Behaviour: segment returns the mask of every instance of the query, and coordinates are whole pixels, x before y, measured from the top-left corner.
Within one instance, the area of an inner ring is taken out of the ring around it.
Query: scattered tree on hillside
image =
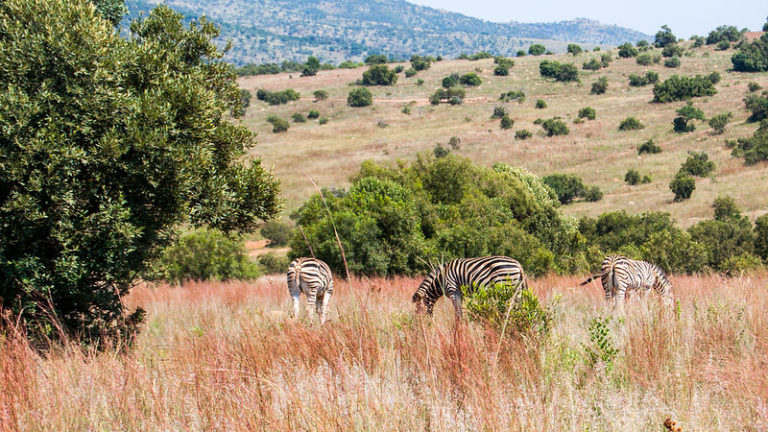
[[[624,58],[629,58],[634,57],[638,55],[638,50],[630,43],[628,42],[623,44],[618,47],[618,53],[619,57]]]
[[[608,85],[608,81],[606,77],[600,77],[597,81],[593,83],[591,89],[590,94],[601,95],[599,94],[604,94],[607,90]]]
[[[726,127],[732,115],[729,111],[726,113],[722,113],[714,116],[710,119],[708,123],[710,127],[712,127],[715,134],[720,134],[724,133]]]
[[[642,144],[638,148],[638,154],[641,155],[645,153],[652,154],[656,154],[662,152],[661,148],[650,139]]]
[[[319,61],[316,57],[310,56],[307,61],[302,71],[301,76],[313,76],[317,74],[317,71],[319,71],[321,66]]]
[[[567,47],[567,52],[575,56],[579,55],[583,50],[579,45],[575,44],[569,44]]]
[[[658,48],[662,48],[668,45],[677,43],[677,37],[673,34],[671,30],[667,25],[663,25],[660,31],[657,32],[655,36],[655,41],[654,45]]]
[[[370,106],[373,101],[373,95],[367,88],[363,87],[358,87],[353,89],[349,92],[347,100],[347,104],[352,107],[363,107]]]
[[[528,50],[528,54],[532,55],[537,56],[544,54],[546,52],[546,48],[544,45],[540,44],[531,44]]]
[[[653,102],[660,102],[662,103],[680,100],[687,100],[696,97],[710,96],[718,93],[710,77],[705,77],[698,75],[694,77],[689,77],[674,75],[661,83],[656,84],[653,89],[654,97]]]
[[[568,82],[575,81],[579,81],[578,75],[578,71],[575,65],[570,63],[561,63],[554,61],[545,60],[540,63],[539,69],[541,76],[553,78],[557,81]]]
[[[691,132],[695,130],[695,125],[690,121],[695,120],[699,120],[704,121],[705,119],[704,114],[702,110],[693,106],[691,102],[688,102],[687,104],[676,111],[677,115],[673,121],[673,131],[679,133]]]
[[[362,74],[362,84],[370,86],[376,85],[387,86],[394,85],[397,81],[397,73],[393,70],[389,70],[388,65],[374,65]]]

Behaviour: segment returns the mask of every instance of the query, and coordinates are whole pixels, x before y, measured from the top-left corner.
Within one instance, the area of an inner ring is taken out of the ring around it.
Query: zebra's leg
[[[321,324],[325,322],[326,320],[330,305],[330,301],[332,296],[332,292],[326,292],[323,297],[321,306],[320,315],[320,320]]]
[[[461,319],[463,314],[462,307],[462,300],[461,296],[457,294],[454,294],[450,297],[453,304],[455,312],[455,315],[457,319]]]
[[[620,312],[624,312],[625,302],[626,288],[621,286],[616,288],[616,292],[614,297],[614,301],[613,310]]]
[[[299,293],[297,292],[293,292],[291,293],[292,303],[292,313],[291,317],[294,318],[298,317],[299,313]]]
[[[308,316],[313,320],[316,309],[316,303],[318,290],[318,286],[309,286],[307,292],[307,303],[306,308]]]

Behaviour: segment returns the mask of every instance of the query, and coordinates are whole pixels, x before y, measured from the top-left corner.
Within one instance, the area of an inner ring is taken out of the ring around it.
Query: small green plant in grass
[[[290,125],[288,121],[279,117],[275,115],[269,115],[266,120],[269,123],[273,126],[273,133],[278,133],[287,131],[289,129]]]
[[[419,78],[418,80],[417,78],[416,84],[417,86],[421,86],[423,85],[425,81],[423,79]]]
[[[318,90],[313,92],[313,96],[314,96],[316,101],[320,101],[325,100],[327,99],[329,95],[327,91],[323,90]]]
[[[595,120],[596,118],[596,113],[594,109],[590,107],[585,107],[578,111],[578,118],[582,119]]]
[[[748,83],[748,88],[749,92],[755,92],[763,88],[756,82],[753,81]]]
[[[509,332],[514,335],[519,334],[546,336],[552,328],[553,312],[543,307],[537,297],[528,289],[523,288],[514,283],[501,283],[488,286],[461,287],[468,319],[488,324],[500,331]]]
[[[594,94],[597,95],[603,94],[607,91],[608,83],[608,82],[606,77],[602,77],[592,84],[592,86],[590,94]]]
[[[296,112],[297,113],[293,113],[291,118],[294,123],[302,123],[306,122],[306,119],[303,114]]]
[[[502,106],[495,106],[493,112],[491,119],[499,119],[506,115],[507,115],[507,113],[506,109]]]
[[[679,172],[669,185],[671,191],[675,194],[674,201],[679,202],[690,198],[695,188],[695,180],[692,176]]]
[[[568,135],[569,130],[564,122],[555,118],[554,118],[543,121],[541,124],[542,128],[547,132],[547,136],[551,136]]]
[[[547,107],[547,105],[545,101],[541,99],[539,99],[536,101],[535,108],[538,109],[543,109]]]
[[[664,66],[670,68],[678,68],[681,64],[679,57],[675,56],[668,59],[664,61]]]
[[[309,119],[317,119],[319,116],[319,112],[315,110],[310,110],[306,117]]]
[[[621,121],[618,128],[620,131],[624,131],[639,130],[645,127],[637,118],[630,116]]]
[[[590,369],[602,364],[605,368],[606,372],[610,373],[618,356],[620,351],[616,346],[609,326],[610,322],[610,318],[595,317],[591,320],[588,327],[588,331],[590,336],[590,343],[584,347],[586,355],[586,364]]]
[[[656,154],[662,151],[661,147],[654,143],[652,139],[645,142],[638,147],[638,154],[640,155],[645,153],[652,154]]]
[[[459,150],[461,142],[460,138],[456,136],[452,136],[449,140],[448,145],[454,150]]]
[[[411,109],[410,106],[406,105],[401,110],[402,113],[408,115],[412,114],[411,113]]]
[[[714,115],[708,122],[709,126],[712,127],[715,134],[720,134],[724,133],[726,127],[732,115],[730,112]]]
[[[510,118],[507,114],[505,114],[501,117],[500,124],[501,129],[508,129],[512,128],[514,124],[514,120]]]
[[[328,118],[324,117],[322,117],[318,119],[318,124],[323,125],[329,122]]]
[[[528,139],[528,138],[532,137],[532,133],[526,129],[522,129],[515,132],[515,139],[524,140]]]

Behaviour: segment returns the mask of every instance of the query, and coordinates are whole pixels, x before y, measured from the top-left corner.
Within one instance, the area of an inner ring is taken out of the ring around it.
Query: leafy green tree
[[[603,197],[603,193],[598,186],[590,186],[585,190],[584,197],[585,201],[589,202],[593,202],[600,201]]]
[[[321,67],[319,60],[316,57],[310,56],[307,60],[303,69],[301,76],[313,76],[317,74]]]
[[[300,94],[292,89],[288,89],[280,91],[274,92],[268,91],[260,88],[257,92],[257,99],[266,102],[271,105],[276,105],[285,104],[291,101],[295,101],[300,98]]]
[[[447,89],[450,88],[457,86],[459,84],[460,76],[458,73],[453,73],[443,78],[441,84],[442,82],[442,87]]]
[[[668,59],[664,61],[664,66],[670,68],[678,68],[681,64],[679,57],[675,56]]]
[[[691,102],[689,102],[675,112],[679,115],[673,120],[673,130],[678,133],[692,132],[695,128],[694,124],[690,122],[693,120],[705,120],[704,114],[702,110],[693,106]]]
[[[643,129],[645,127],[636,117],[630,116],[621,121],[618,128],[621,131],[626,131]]]
[[[636,57],[636,63],[640,65],[650,65],[652,62],[652,58],[650,54],[648,53],[644,53],[639,55]]]
[[[544,129],[548,136],[568,135],[569,130],[565,123],[558,119],[553,118],[543,121],[541,124],[542,128]]]
[[[389,70],[388,65],[374,65],[362,74],[362,84],[365,85],[371,86],[375,85],[386,86],[394,85],[397,81],[397,73],[393,70]]]
[[[751,112],[751,114],[747,121],[752,122],[758,122],[768,118],[768,92],[763,92],[761,96],[755,95],[748,95],[744,100],[746,109]]]
[[[658,48],[662,48],[668,46],[668,45],[677,43],[677,37],[673,34],[671,30],[667,25],[663,25],[660,31],[657,32],[655,36],[655,41],[654,45]]]
[[[96,7],[97,11],[108,21],[115,27],[119,27],[120,22],[125,14],[126,9],[124,5],[125,0],[92,0],[92,2]]]
[[[413,55],[410,60],[411,65],[413,70],[418,71],[426,70],[430,68],[431,64],[431,60],[430,58],[417,55]],[[407,77],[407,71],[406,74]]]
[[[675,57],[679,57],[683,55],[683,50],[679,45],[675,43],[676,44],[670,44],[666,46],[662,49],[662,56],[668,58]]]
[[[583,52],[583,50],[579,45],[575,44],[569,44],[567,47],[567,52],[573,55],[574,56],[576,56]]]
[[[505,65],[499,65],[494,68],[494,75],[499,76],[508,76],[509,74],[509,67]]]
[[[603,63],[599,60],[595,58],[593,58],[589,61],[583,63],[583,69],[588,70],[598,70],[602,68],[603,67]]]
[[[516,54],[517,57],[525,57],[527,55],[525,51],[521,50],[518,50]]]
[[[142,317],[140,310],[127,316],[121,299],[173,235],[174,226],[185,223],[231,231],[250,231],[259,220],[273,217],[279,210],[278,183],[259,161],[245,158],[245,150],[254,143],[251,132],[228,115],[242,104],[234,68],[221,60],[222,54],[211,41],[220,34],[212,22],[202,19],[184,27],[181,15],[162,5],[131,25],[128,38],[122,39],[85,0],[45,1],[10,0],[0,3],[0,56],[3,60],[0,99],[0,223],[0,294],[4,307],[29,324],[30,332],[50,336],[46,322],[55,316],[66,332],[95,339],[130,334]]]
[[[710,96],[717,93],[713,83],[709,78],[698,75],[694,77],[689,77],[674,75],[661,83],[657,83],[653,88],[654,97],[653,102],[659,102],[663,103],[681,100],[687,100],[696,97]]]
[[[464,85],[469,86],[478,86],[482,84],[482,80],[476,73],[472,72],[473,73],[468,73],[463,75],[459,78],[459,82]]]
[[[388,63],[388,59],[386,55],[380,54],[370,54],[372,55],[368,55],[364,60],[365,65],[377,65],[384,64]]]
[[[725,221],[731,219],[740,219],[742,216],[740,209],[733,198],[726,195],[716,197],[712,205],[714,212],[714,219],[720,221]]]
[[[494,108],[492,116],[489,118],[494,119],[499,119],[506,115],[507,115],[507,113],[506,109],[502,106],[496,106]]]
[[[706,39],[706,45],[716,44],[723,41],[728,42],[735,42],[739,41],[742,37],[742,32],[738,30],[737,26],[730,26],[724,25],[718,27],[714,30],[710,32]]]
[[[668,272],[683,272],[691,274],[705,270],[708,263],[707,251],[704,246],[693,240],[689,233],[678,229],[670,229],[652,233],[648,239],[641,247],[641,258],[658,265]]]
[[[631,43],[627,42],[627,43],[623,44],[618,47],[618,53],[619,57],[624,58],[630,58],[638,56],[638,51]]]
[[[278,254],[273,252],[269,252],[260,256],[258,259],[258,263],[261,270],[266,274],[285,274],[286,270],[289,266],[291,261],[287,256]]]
[[[601,95],[599,94],[604,94],[607,90],[608,85],[608,81],[606,77],[600,77],[597,81],[593,83],[591,89],[590,94]]]
[[[272,133],[278,133],[285,132],[289,129],[290,125],[288,121],[275,115],[270,115],[266,118],[266,122],[270,123],[273,127]]]
[[[358,87],[353,89],[349,92],[347,100],[347,104],[352,107],[363,107],[370,106],[373,102],[373,95],[367,88],[363,87]]]
[[[754,253],[755,238],[752,226],[748,219],[743,217],[721,219],[704,220],[689,228],[689,232],[693,240],[704,246],[707,253],[708,267],[727,271],[727,261],[734,258]]]
[[[714,133],[719,134],[724,133],[726,127],[732,115],[729,111],[728,113],[723,113],[713,116],[708,122],[709,126],[713,128]]]
[[[731,60],[734,66],[734,70],[744,72],[761,72],[768,71],[768,33],[764,33],[761,38],[749,43],[744,43],[740,44],[739,51],[732,56]]]
[[[553,78],[557,81],[567,82],[572,81],[579,81],[578,75],[578,71],[575,65],[570,63],[564,64],[554,61],[543,60],[540,64],[540,76]]]
[[[689,199],[695,189],[695,180],[692,176],[678,173],[678,174],[672,181],[669,186],[673,193],[675,194],[674,201],[678,202],[687,199]]]
[[[768,160],[768,120],[763,120],[757,130],[752,137],[746,138],[739,138],[736,142],[732,152],[733,157],[740,157],[745,159],[745,165],[751,165],[759,162]]]
[[[554,190],[561,204],[569,204],[576,198],[584,196],[586,189],[582,181],[578,176],[563,174],[551,174],[542,178],[542,182]]]
[[[580,109],[578,113],[578,118],[585,118],[589,120],[595,120],[596,118],[596,113],[594,109],[590,107],[585,107],[581,109]]]
[[[528,139],[528,138],[532,137],[532,133],[526,129],[522,129],[515,132],[515,139],[524,140]]]
[[[307,119],[315,119],[319,118],[319,112],[315,110],[310,110],[307,115]]]
[[[716,168],[715,163],[709,159],[707,153],[702,151],[701,153],[691,152],[685,162],[680,167],[679,173],[700,177],[705,177],[711,174]]]
[[[511,129],[514,125],[514,120],[510,118],[507,114],[506,114],[501,117],[500,121],[500,125],[501,129]]]
[[[528,54],[536,56],[540,56],[546,52],[546,48],[544,45],[540,44],[534,44],[530,45],[528,50]]]
[[[642,144],[638,148],[638,154],[640,155],[645,153],[652,154],[661,153],[661,148],[650,139]]]
[[[755,238],[754,247],[755,253],[759,256],[766,262],[768,262],[768,214],[756,218],[755,223],[754,232]]]
[[[543,109],[547,107],[547,105],[545,101],[541,99],[537,99],[535,106],[536,109]]]

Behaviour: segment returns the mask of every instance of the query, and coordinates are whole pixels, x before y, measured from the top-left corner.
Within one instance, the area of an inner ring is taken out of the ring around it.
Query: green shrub
[[[705,41],[705,39],[700,36],[694,35],[689,39],[693,41],[692,45],[692,48],[698,48],[704,45]]]
[[[594,109],[590,107],[585,107],[581,109],[580,109],[578,113],[578,118],[585,118],[589,120],[595,120],[596,118],[596,113]]]
[[[597,58],[593,58],[589,61],[583,63],[583,69],[588,70],[598,70],[602,68],[603,67],[603,63],[599,60]]]
[[[755,95],[748,95],[744,100],[746,109],[751,112],[751,114],[747,121],[752,122],[757,122],[768,118],[768,92],[763,92],[761,96]]]
[[[500,127],[505,130],[507,129],[511,129],[514,125],[514,120],[510,118],[507,114],[504,114],[501,118],[500,123]]]
[[[450,152],[450,150],[444,147],[440,144],[438,143],[433,149],[433,153],[436,159],[437,158],[442,158],[448,156]]]
[[[389,86],[394,85],[397,81],[397,73],[393,70],[389,70],[388,65],[374,65],[362,74],[362,84],[370,86],[376,85],[385,86]]]
[[[441,82],[442,83],[442,87],[447,89],[450,88],[457,86],[459,84],[460,76],[458,73],[453,73],[448,76],[444,77]]]
[[[664,61],[664,66],[670,68],[676,68],[680,66],[681,64],[679,57],[675,56],[668,59]]]
[[[608,82],[606,77],[602,77],[592,84],[592,86],[590,94],[601,95],[599,94],[604,94],[606,91],[608,86]]]
[[[494,119],[499,119],[506,115],[507,115],[507,113],[506,109],[502,106],[496,106],[494,108],[492,116],[489,118]]]
[[[754,246],[755,253],[768,263],[768,214],[756,218],[755,222],[754,233],[755,237]]]
[[[393,69],[395,73],[400,73],[404,72],[405,68],[403,65],[398,65]]]
[[[417,78],[416,84],[417,86],[421,86],[423,85],[425,81],[423,79],[419,78],[418,80]]]
[[[307,119],[317,119],[319,116],[319,112],[315,110],[310,110],[307,115]]]
[[[699,177],[705,177],[711,174],[716,168],[715,162],[709,160],[707,153],[702,151],[701,153],[691,152],[685,162],[680,167],[679,173]]]
[[[546,50],[545,46],[541,44],[534,44],[530,45],[528,50],[528,54],[532,55],[537,56],[544,54]]]
[[[269,115],[266,120],[269,123],[273,126],[272,133],[278,133],[287,131],[289,129],[290,125],[288,121],[279,117],[275,115]]]
[[[679,173],[672,181],[669,186],[671,191],[675,194],[674,201],[678,202],[687,199],[689,199],[695,189],[695,179],[688,175]]]
[[[696,129],[691,120],[704,120],[704,114],[702,110],[694,107],[690,101],[687,104],[676,111],[678,115],[673,121],[673,128],[674,132],[681,133],[690,132]]]
[[[658,73],[653,71],[647,71],[645,77],[646,81],[650,84],[654,84],[658,83],[659,77]]]
[[[494,57],[494,64],[498,64],[497,65],[506,67],[508,69],[514,66],[515,64],[514,60],[505,57],[497,56],[498,57]]]
[[[640,174],[637,170],[631,169],[630,169],[626,172],[624,180],[628,185],[636,185],[640,183],[641,182],[641,178]]]
[[[372,55],[368,55],[364,60],[365,65],[373,65],[384,64],[388,63],[388,59],[386,55],[382,54],[370,54]]]
[[[642,144],[638,148],[638,154],[640,155],[645,153],[652,154],[660,153],[662,151],[661,148],[650,139]]]
[[[526,52],[522,50],[518,50],[516,54],[517,57],[524,57],[528,54]]]
[[[543,308],[538,299],[531,291],[510,283],[502,283],[489,286],[462,287],[463,298],[469,319],[490,325],[498,331],[511,332],[513,336],[524,335],[529,337],[533,335],[546,336],[552,327],[553,313]]]
[[[755,92],[763,88],[756,82],[752,81],[748,83],[748,88],[749,92]]]
[[[730,49],[731,45],[728,41],[722,41],[717,44],[716,49],[719,51],[724,51]]]
[[[546,131],[547,135],[548,136],[569,135],[569,130],[565,123],[558,119],[554,118],[543,121],[541,124],[542,128]]]
[[[459,137],[455,136],[453,136],[449,139],[448,143],[453,150],[459,150],[461,141]]]
[[[260,230],[261,235],[266,239],[270,241],[269,246],[283,246],[287,244],[292,234],[293,230],[291,224],[278,220],[273,220],[264,223]]]
[[[655,37],[655,41],[654,45],[658,48],[663,48],[669,45],[677,43],[677,37],[673,34],[671,30],[667,25],[663,25],[660,31],[656,33]]]
[[[155,266],[155,272],[154,276],[172,283],[182,283],[188,280],[217,280],[240,279],[254,279],[259,276],[258,266],[248,259],[242,240],[230,238],[218,230],[199,230],[181,237],[177,243],[164,249]]]
[[[732,156],[744,158],[746,165],[751,165],[759,162],[768,160],[768,120],[763,120],[757,130],[752,137],[746,138],[738,138],[732,151]]]
[[[460,104],[465,96],[465,90],[461,88],[451,88],[447,89],[439,88],[430,98],[430,104],[436,105],[443,101],[447,102],[453,105]]]
[[[468,86],[477,86],[481,85],[482,81],[480,77],[475,73],[474,72],[472,73],[468,73],[461,76],[459,80],[461,84]]]
[[[328,98],[328,92],[324,90],[318,90],[314,92],[313,93],[313,97],[314,95],[316,101],[320,101],[325,100]]]
[[[525,102],[526,96],[523,91],[509,91],[501,94],[499,100],[503,102],[509,102],[516,101],[519,103]]]
[[[547,107],[547,105],[545,101],[541,99],[537,99],[535,106],[536,109],[543,109]]]
[[[526,129],[522,129],[515,132],[515,139],[524,140],[529,138],[532,137],[532,133]]]
[[[760,38],[748,43],[744,43],[740,44],[739,49],[731,58],[735,70],[742,72],[763,72],[768,70],[768,36],[764,35]]]
[[[494,75],[499,76],[508,76],[509,74],[509,67],[505,65],[499,65],[494,68]]]
[[[589,369],[593,369],[599,365],[602,365],[607,373],[611,373],[615,361],[619,353],[619,350],[613,341],[609,326],[610,322],[610,318],[603,318],[597,317],[591,319],[588,327],[588,331],[590,335],[590,344],[583,347],[586,354],[586,364]]]
[[[649,71],[643,76],[632,74],[629,75],[629,86],[644,86],[649,84],[653,84],[657,83],[659,78],[658,73],[653,71]]]
[[[719,196],[714,200],[712,205],[714,212],[714,220],[725,221],[731,219],[741,219],[741,210],[737,205],[732,197],[726,195],[724,196]]]
[[[664,47],[661,53],[663,57],[671,58],[675,57],[679,57],[683,55],[683,51],[681,47],[677,44],[671,44]]]
[[[291,101],[299,100],[300,94],[292,89],[288,89],[280,91],[274,92],[268,91],[260,88],[257,92],[257,99],[266,102],[271,105],[276,105],[285,104]]]
[[[728,113],[723,113],[713,116],[708,122],[709,126],[713,129],[716,134],[720,134],[724,133],[726,127],[732,115],[729,111]]]
[[[560,203],[563,204],[569,204],[576,198],[585,196],[586,189],[582,181],[578,176],[563,174],[551,174],[542,178],[542,182],[551,188],[557,196]]]
[[[652,58],[650,54],[648,53],[644,53],[637,56],[636,61],[637,64],[646,66],[651,64],[652,62]]]
[[[418,71],[426,70],[430,68],[432,60],[428,57],[424,57],[417,55],[413,55],[410,60],[411,65],[413,70]],[[407,70],[406,75],[407,77]]]
[[[302,123],[306,122],[306,119],[303,114],[296,112],[297,113],[293,113],[291,118],[294,123]]]
[[[318,120],[318,124],[320,125],[324,125],[324,124],[328,123],[328,118],[324,117],[320,117]]]
[[[651,233],[648,239],[641,245],[641,259],[660,265],[666,272],[690,273],[688,274],[704,271],[708,265],[707,249],[699,243],[693,240],[689,233],[678,229],[667,229]]]
[[[638,51],[632,44],[627,42],[623,44],[618,47],[618,53],[619,57],[624,58],[629,58],[634,57],[638,55]]]
[[[645,127],[639,120],[634,117],[630,116],[621,121],[618,128],[620,131],[624,131],[639,130]]]
[[[545,60],[540,63],[539,68],[541,76],[546,77],[553,78],[557,81],[566,82],[579,81],[578,75],[578,71],[575,65],[570,63],[565,64],[554,61]]]
[[[694,77],[681,77],[677,75],[673,75],[662,83],[656,84],[653,91],[654,95],[653,101],[662,103],[683,100],[687,100],[696,97],[711,96],[717,93],[711,80],[706,77],[698,75]]]
[[[267,253],[258,257],[258,263],[260,268],[264,274],[282,274],[286,273],[291,261],[289,257],[272,252]]]
[[[605,53],[601,55],[602,68],[607,68],[612,61],[613,59],[611,53]]]
[[[733,26],[728,26],[724,25],[716,28],[715,30],[711,31],[706,39],[706,42],[708,45],[717,44],[721,42],[737,42],[742,38],[742,34],[737,27]]]
[[[406,69],[404,73],[405,77],[408,78],[415,76],[418,72],[417,70],[413,68],[408,68],[410,69]]]
[[[755,235],[751,224],[747,218],[740,218],[730,218],[723,220],[706,220],[699,222],[688,229],[693,240],[704,246],[707,253],[708,266],[714,269],[725,270],[724,266],[730,258],[738,257],[748,254],[754,254]]]
[[[569,44],[567,47],[567,52],[573,55],[574,56],[576,56],[583,52],[583,50],[579,45],[575,44]]]
[[[301,76],[314,76],[320,68],[321,66],[319,61],[316,57],[310,56],[304,66]]]
[[[727,275],[741,275],[747,272],[758,270],[763,268],[762,261],[760,257],[750,253],[745,253],[737,256],[732,256],[725,259],[719,264],[718,269]],[[722,43],[728,44],[726,41]]]
[[[598,186],[590,186],[585,190],[584,197],[585,201],[592,202],[600,201],[603,197],[603,193]]]
[[[347,100],[347,104],[352,107],[363,107],[370,106],[373,101],[373,95],[367,88],[363,87],[358,87],[353,89],[349,92]]]

